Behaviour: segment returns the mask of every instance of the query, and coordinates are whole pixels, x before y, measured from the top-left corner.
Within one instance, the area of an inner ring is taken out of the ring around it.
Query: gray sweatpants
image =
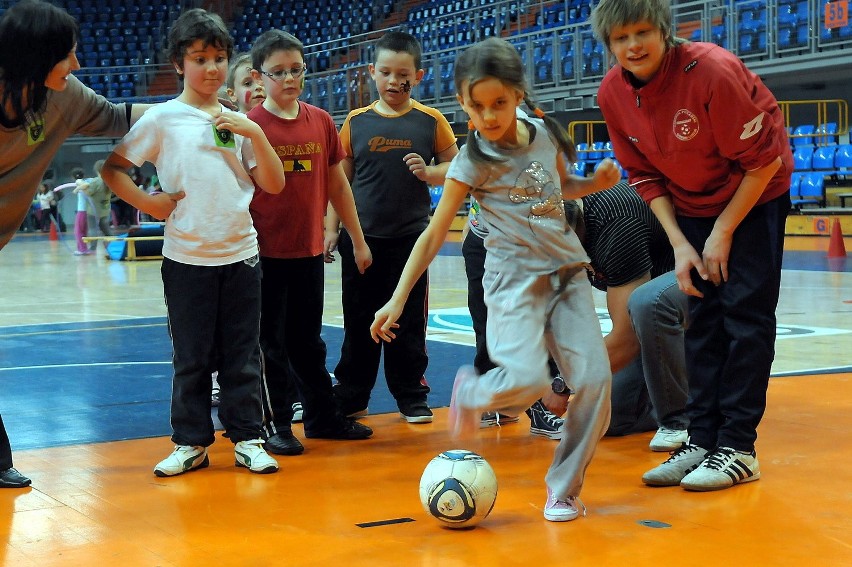
[[[488,315],[486,336],[489,355],[498,366],[456,391],[459,406],[480,410],[504,410],[507,414],[518,415],[544,394],[550,386],[551,378],[547,363],[549,352],[574,394],[565,417],[565,431],[546,477],[546,483],[558,497],[579,496],[585,474],[598,442],[608,427],[610,416],[611,373],[598,318],[595,312],[590,284],[582,266],[568,266],[553,274],[537,275],[513,271],[497,273],[486,271],[483,280]]]

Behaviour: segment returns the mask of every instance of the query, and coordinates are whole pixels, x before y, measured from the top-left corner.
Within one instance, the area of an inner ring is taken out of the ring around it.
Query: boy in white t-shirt
[[[133,127],[104,165],[102,177],[119,197],[156,218],[165,218],[162,273],[173,352],[174,373],[171,406],[174,452],[155,467],[155,476],[171,476],[208,466],[207,448],[215,439],[211,414],[211,371],[218,370],[222,396],[217,413],[235,447],[236,464],[257,473],[277,472],[278,464],[264,451],[261,426],[259,325],[260,305],[260,272],[257,237],[249,212],[255,182],[264,192],[279,193],[285,185],[283,166],[260,128],[242,114],[223,110],[216,95],[224,81],[233,43],[221,18],[202,9],[191,9],[179,16],[169,32],[168,55],[185,86],[179,97],[157,106]],[[136,187],[125,171],[149,161],[156,166],[163,193],[151,195]]]

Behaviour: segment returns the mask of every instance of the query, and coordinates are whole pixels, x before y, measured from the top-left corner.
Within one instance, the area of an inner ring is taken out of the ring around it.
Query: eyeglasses
[[[306,65],[303,65],[289,69],[281,69],[270,72],[268,71],[259,70],[261,74],[266,76],[275,81],[279,82],[284,80],[288,76],[294,79],[297,79],[302,76],[306,69]]]

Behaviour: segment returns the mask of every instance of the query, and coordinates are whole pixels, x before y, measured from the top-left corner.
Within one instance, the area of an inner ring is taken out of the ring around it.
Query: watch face
[[[552,389],[554,393],[561,394],[568,393],[569,389],[564,381],[563,377],[558,376],[553,379],[552,384]]]

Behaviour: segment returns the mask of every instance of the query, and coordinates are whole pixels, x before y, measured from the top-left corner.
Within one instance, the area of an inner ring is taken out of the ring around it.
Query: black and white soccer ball
[[[466,528],[474,526],[487,517],[493,508],[497,493],[497,481],[493,469],[485,459],[476,453],[466,450],[457,449],[443,452],[432,459],[425,468],[420,481],[420,498],[424,509],[444,527],[455,528]]]

